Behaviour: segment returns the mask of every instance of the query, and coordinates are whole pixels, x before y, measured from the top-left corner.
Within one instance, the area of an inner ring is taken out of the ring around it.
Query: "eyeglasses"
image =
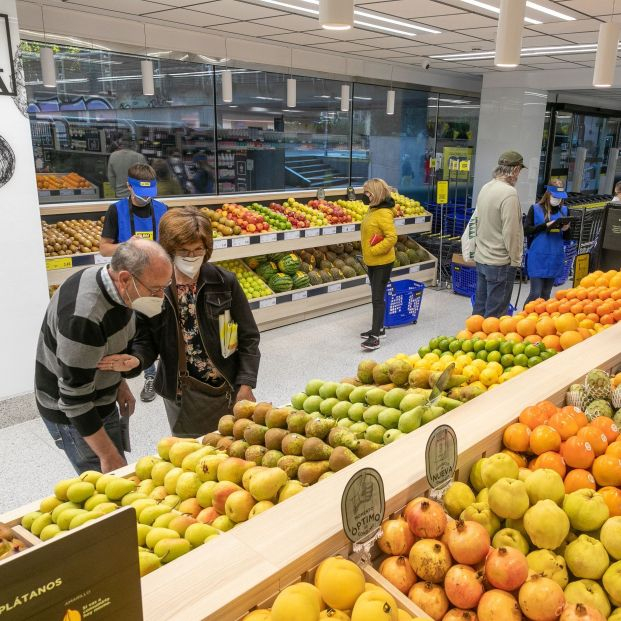
[[[185,258],[189,258],[202,256],[206,254],[206,250],[203,246],[203,248],[192,250],[184,250],[186,249],[175,250],[174,255]]]
[[[162,286],[152,288],[143,283],[139,278],[132,274],[132,278],[136,281],[140,283],[145,289],[147,289],[152,296],[157,297],[164,294],[165,289],[169,287],[172,283],[172,280]]]

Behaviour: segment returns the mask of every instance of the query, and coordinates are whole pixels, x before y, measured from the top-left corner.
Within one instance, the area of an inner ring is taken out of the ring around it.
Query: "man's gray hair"
[[[127,271],[139,278],[153,260],[160,259],[170,263],[170,259],[168,255],[158,243],[146,240],[135,240],[133,239],[118,245],[112,257],[110,266],[113,272]]]
[[[513,175],[516,167],[517,166],[499,165],[493,170],[493,178],[496,179],[504,177],[509,177]]]

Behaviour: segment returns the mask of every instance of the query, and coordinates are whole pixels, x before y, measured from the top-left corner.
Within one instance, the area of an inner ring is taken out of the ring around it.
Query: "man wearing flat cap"
[[[474,257],[477,271],[477,288],[473,313],[487,317],[500,317],[507,314],[517,270],[522,264],[524,238],[522,220],[522,212],[517,191],[515,188],[520,172],[525,168],[522,155],[515,151],[507,151],[499,157],[498,164],[493,173],[493,179],[482,187],[477,197],[476,208],[478,220]]]

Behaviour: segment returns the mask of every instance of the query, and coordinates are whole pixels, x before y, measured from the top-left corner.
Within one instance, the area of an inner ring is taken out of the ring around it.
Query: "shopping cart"
[[[412,280],[407,279],[393,282],[389,282],[385,294],[385,300],[386,308],[384,320],[384,326],[388,328],[417,323],[421,305],[423,292],[425,288],[425,284]]]

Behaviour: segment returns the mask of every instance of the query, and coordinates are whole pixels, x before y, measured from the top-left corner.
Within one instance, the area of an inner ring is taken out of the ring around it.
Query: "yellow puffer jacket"
[[[397,242],[397,236],[392,209],[394,205],[394,201],[390,200],[379,205],[380,206],[370,208],[361,223],[361,240],[363,259],[365,264],[369,266],[375,266],[388,264],[394,262],[396,257],[394,248]],[[375,234],[384,237],[382,241],[372,247],[369,242]]]

